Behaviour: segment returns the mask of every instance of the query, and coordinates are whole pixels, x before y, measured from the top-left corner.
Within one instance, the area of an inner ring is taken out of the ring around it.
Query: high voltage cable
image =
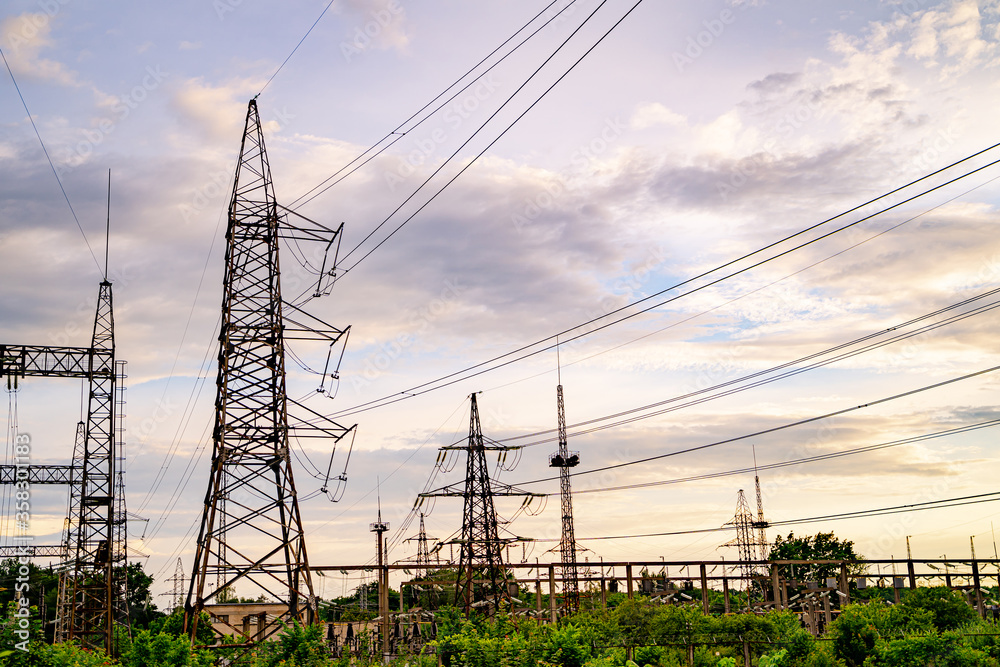
[[[879,516],[929,510],[1000,501],[1000,491],[981,494],[873,509],[796,519],[769,522],[769,526],[780,526],[859,518],[867,518]],[[728,531],[737,529],[733,524],[721,527],[629,535],[584,537],[576,537],[576,541],[585,540],[608,540],[671,536]],[[560,538],[538,538],[534,542],[557,542]]]
[[[43,140],[31,114],[27,107],[26,102],[2,49],[0,49],[0,54],[13,83],[45,156],[67,204],[70,210],[74,220],[100,273],[105,280],[107,280],[107,276],[92,248],[68,196],[57,171],[50,157]]]
[[[754,432],[684,449],[634,460],[578,472],[570,473],[573,477],[620,468],[711,448],[776,432],[852,412],[938,388],[1000,370],[1000,365],[988,368],[872,401],[863,404],[792,422]],[[538,483],[559,479],[559,477],[548,477],[530,481],[517,483],[516,486]]]
[[[595,49],[626,18],[640,5],[643,0],[639,0],[620,18],[562,74],[484,148],[471,159],[453,176],[390,233],[351,265],[342,271],[336,280],[340,280],[373,253],[415,217],[476,162],[508,132]],[[533,79],[593,17],[608,1],[602,1],[556,49],[467,139],[412,193],[383,220],[367,238],[384,225],[400,210],[464,148]],[[359,248],[360,244],[349,252],[348,256]]]
[[[348,416],[387,405],[446,387],[553,349],[554,344],[529,352],[533,348],[559,338],[564,343],[578,339],[632,318],[741,274],[838,233],[1000,163],[996,160],[958,176],[817,237],[707,283],[576,335],[567,338],[568,334],[661,296],[669,292],[734,265],[897,193],[998,147],[999,142],[877,197],[713,268],[602,315],[487,360],[395,393],[371,400],[331,414],[330,418]]]
[[[754,388],[818,368],[933,331],[937,329],[993,310],[1000,306],[1000,300],[991,302],[971,311],[957,314],[947,319],[929,324],[909,333],[897,335],[888,340],[871,343],[860,349],[842,353],[832,358],[816,362],[804,367],[794,368],[771,378],[760,379],[747,385],[717,393],[713,392],[790,367],[869,340],[954,308],[965,305],[974,300],[1000,293],[999,288],[888,329],[877,332],[789,362],[699,390],[635,408],[571,424],[567,429],[573,429],[633,414],[696,397],[703,396],[666,409],[591,429],[570,431],[570,435],[576,436],[660,415]],[[555,433],[555,429],[547,429],[543,431],[502,439],[501,444]],[[551,437],[519,445],[525,447],[552,442],[554,438]]]
[[[313,30],[332,5],[335,0],[330,0],[321,13],[288,55],[262,87],[254,99],[262,94],[264,90],[277,75]]]
[[[707,480],[789,467],[871,452],[979,430],[1000,425],[1000,418],[989,421],[910,437],[893,441],[807,457],[758,466],[662,480],[599,488],[574,490],[574,495],[629,490]],[[559,492],[543,494],[549,496],[558,496]]]
[[[407,134],[422,124],[468,88],[481,79],[574,4],[577,0],[572,0],[527,37],[480,74],[433,109],[424,117],[406,130],[402,131],[404,127],[482,65],[554,5],[559,0],[553,0],[513,34],[467,71],[453,83],[405,120],[381,139],[324,180],[291,202],[288,208],[300,208],[342,181],[399,141]],[[309,195],[328,183],[364,157],[392,136],[396,138],[332,183],[307,199]]]

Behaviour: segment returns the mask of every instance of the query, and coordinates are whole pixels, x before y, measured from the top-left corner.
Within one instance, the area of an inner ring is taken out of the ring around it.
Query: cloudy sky
[[[166,4],[53,0],[9,0],[0,14],[0,43],[31,120],[5,67],[0,80],[0,340],[12,344],[87,345],[103,262],[108,169],[112,170],[110,276],[114,283],[119,357],[129,361],[127,501],[137,520],[129,534],[165,591],[178,556],[189,569],[208,475],[224,239],[224,216],[248,100],[257,93],[278,201],[327,226],[345,225],[338,279],[330,295],[308,302],[310,312],[351,332],[337,382],[317,393],[326,350],[293,344],[289,392],[358,431],[341,502],[317,495],[331,452],[320,445],[296,448],[295,471],[313,565],[361,563],[372,560],[377,478],[395,560],[413,557],[416,522],[405,522],[419,492],[461,480],[462,460],[449,474],[435,466],[439,448],[468,433],[468,395],[477,391],[487,437],[526,446],[499,479],[540,494],[559,490],[547,465],[556,418],[557,361],[551,337],[562,333],[561,361],[571,448],[582,452],[574,502],[578,538],[717,528],[733,517],[739,488],[753,491],[752,473],[608,492],[602,489],[745,469],[798,459],[905,440],[889,448],[762,472],[767,518],[782,521],[993,492],[997,459],[994,429],[907,440],[999,420],[996,372],[877,402],[997,366],[995,291],[1000,285],[999,150],[993,149],[856,211],[860,205],[997,143],[1000,3],[968,0],[801,2],[758,0],[643,2],[429,2],[359,0],[327,1],[187,0]],[[983,504],[909,514],[781,527],[782,533],[834,530],[872,559],[904,554],[907,534],[920,557],[967,555],[970,535],[990,555],[995,505]],[[32,434],[36,462],[68,462],[80,408],[79,383],[28,379],[8,401],[5,425]],[[590,560],[735,559],[727,532],[580,542]],[[510,552],[515,559],[548,560],[559,530],[557,497],[506,527],[539,542]],[[65,506],[65,490],[39,490],[34,504],[36,542],[57,541]],[[283,247],[285,296],[307,291],[321,248]],[[422,506],[430,535],[445,539],[460,528],[460,500],[442,499]],[[691,452],[588,474],[589,470],[711,444],[875,402],[869,407]],[[791,363],[796,370],[816,361],[825,365],[752,388],[744,377]],[[321,583],[325,595],[338,595],[357,583],[330,576]],[[504,365],[467,379],[460,372],[497,357]],[[372,147],[371,160],[351,172],[339,170]],[[515,516],[519,502],[497,501],[503,517]],[[848,212],[787,242],[783,238]]]

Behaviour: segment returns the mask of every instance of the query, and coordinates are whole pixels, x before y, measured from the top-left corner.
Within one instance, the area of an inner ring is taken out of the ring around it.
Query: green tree
[[[811,536],[797,537],[791,531],[786,537],[777,536],[768,556],[768,560],[838,560],[863,561],[864,557],[854,551],[854,541],[838,539],[832,532],[818,534]],[[816,581],[822,584],[825,579],[838,577],[840,570],[839,566],[833,564],[825,565],[799,565],[789,566],[789,574],[791,578]],[[863,566],[852,568],[852,574],[858,574]]]
[[[874,654],[878,642],[884,638],[902,635],[908,633],[934,633],[933,614],[926,610],[901,605],[889,606],[878,600],[865,604],[848,605],[831,625],[830,631],[836,655],[851,667],[861,667],[869,656]]]
[[[174,666],[195,667],[207,667],[215,661],[216,656],[209,650],[192,649],[190,641],[185,637],[161,633],[153,633],[148,630],[141,630],[136,633],[129,646],[122,654],[122,663],[128,667],[170,667]]]
[[[919,588],[909,591],[902,602],[905,607],[927,610],[933,615],[933,624],[938,631],[953,630],[976,619],[978,614],[966,601],[964,597],[960,592],[951,590],[945,586],[928,588]]]

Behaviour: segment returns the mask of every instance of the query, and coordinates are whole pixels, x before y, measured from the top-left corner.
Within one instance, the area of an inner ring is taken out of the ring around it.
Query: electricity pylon
[[[323,240],[330,246],[337,233],[313,222],[314,228],[293,227],[279,218],[256,100],[250,100],[228,215],[212,465],[185,610],[185,629],[194,640],[201,612],[238,586],[241,593],[255,597],[261,595],[283,603],[283,611],[260,632],[251,637],[239,627],[229,625],[227,633],[236,636],[235,646],[248,648],[278,632],[286,624],[315,622],[317,608],[289,452],[289,436],[330,438],[335,444],[352,431],[310,410],[310,421],[289,425],[288,404],[301,405],[286,395],[285,340],[292,338],[336,342],[346,332],[331,328],[322,331],[303,323],[308,314],[281,299],[278,239]],[[286,317],[285,310],[294,310],[294,317]]]
[[[515,448],[492,442],[486,444],[482,431],[476,396],[472,393],[471,400],[470,431],[467,444],[463,447],[451,446],[440,448],[444,450],[465,449],[467,456],[466,476],[463,485],[450,485],[434,492],[420,494],[421,497],[463,497],[464,505],[461,537],[456,541],[460,546],[460,557],[456,583],[455,603],[462,606],[467,617],[474,608],[491,607],[494,612],[500,608],[502,600],[510,601],[511,596],[507,584],[507,572],[504,566],[502,550],[508,543],[525,540],[519,537],[500,538],[493,498],[497,496],[523,496],[527,504],[536,495],[490,479],[486,459],[486,450],[505,452]]]

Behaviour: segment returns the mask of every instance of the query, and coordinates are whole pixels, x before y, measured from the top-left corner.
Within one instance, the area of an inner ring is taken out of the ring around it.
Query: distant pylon
[[[173,610],[182,607],[184,603],[184,585],[185,579],[182,559],[178,556],[173,577],[167,581],[173,584],[173,596],[172,594]]]
[[[561,524],[560,558],[564,564],[562,568],[562,579],[564,595],[564,606],[568,611],[573,612],[579,610],[579,591],[576,547],[573,514],[570,469],[579,464],[579,452],[568,451],[563,388],[560,369],[559,374],[560,379],[557,389],[558,452],[550,457],[550,466],[559,468],[560,476]]]
[[[457,542],[460,546],[460,557],[456,583],[455,603],[469,615],[474,608],[490,607],[494,611],[500,609],[502,600],[510,601],[510,593],[507,584],[507,572],[504,566],[502,550],[506,544],[524,539],[516,537],[504,538],[499,537],[497,517],[493,500],[495,496],[518,496],[530,498],[536,495],[490,480],[485,454],[487,450],[504,452],[515,448],[492,442],[486,445],[482,431],[476,397],[471,394],[470,431],[467,444],[463,447],[455,446],[443,447],[442,450],[463,449],[467,452],[467,468],[463,487],[451,485],[435,492],[420,494],[421,497],[462,496],[464,500],[463,520],[461,535]]]
[[[438,539],[436,538],[429,538],[426,532],[424,519],[425,515],[421,512],[419,515],[419,528],[418,535],[414,538],[406,538],[406,542],[413,541],[417,541],[417,551],[415,559],[416,567],[414,576],[418,579],[423,579],[429,575],[429,566],[431,562],[429,543],[429,539]]]
[[[283,609],[254,637],[244,634],[242,625],[230,625],[225,634],[236,636],[236,647],[248,648],[278,632],[285,625],[295,622],[305,626],[314,622],[317,609],[304,536],[304,531],[290,462],[289,435],[295,429],[312,429],[310,435],[336,442],[352,431],[328,420],[317,413],[290,427],[287,404],[296,402],[286,394],[285,339],[317,334],[315,340],[335,341],[343,333],[321,334],[302,323],[307,315],[294,305],[296,320],[286,323],[280,285],[279,238],[314,240],[320,236],[288,232],[289,227],[279,218],[256,100],[250,100],[228,215],[212,463],[185,610],[185,630],[194,639],[201,612],[224,592],[238,589],[243,595],[262,596],[282,603]]]
[[[753,589],[753,578],[758,572],[752,563],[757,557],[758,552],[753,535],[753,516],[743,490],[741,488],[738,493],[736,512],[734,518],[725,525],[735,525],[737,535],[735,539],[722,546],[737,546],[739,555],[740,567],[744,583],[748,592]]]

